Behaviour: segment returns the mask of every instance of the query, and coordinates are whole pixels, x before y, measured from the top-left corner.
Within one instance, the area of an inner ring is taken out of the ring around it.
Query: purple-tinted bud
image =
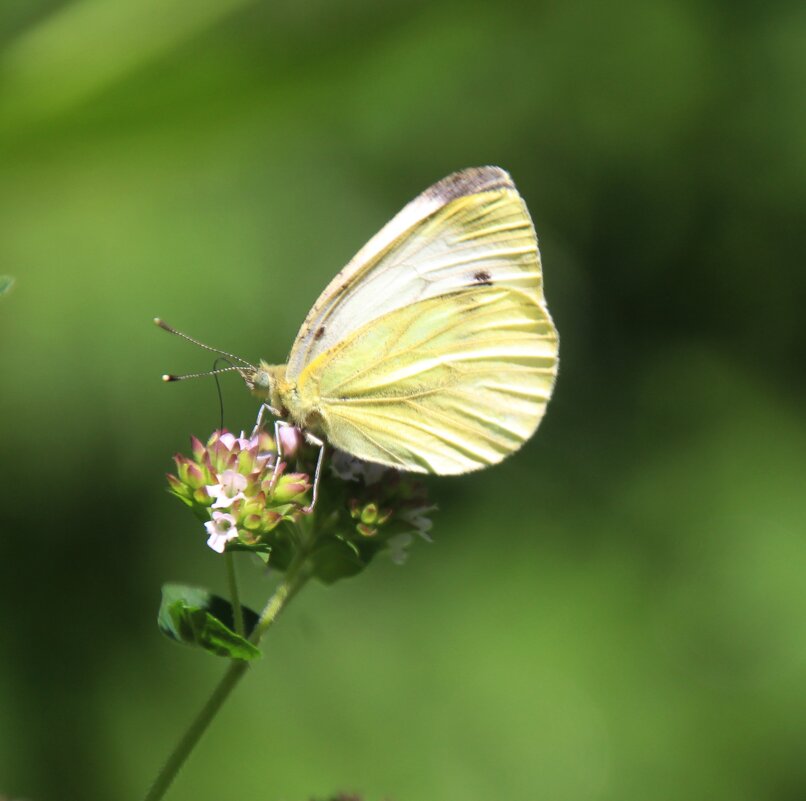
[[[198,469],[196,465],[192,461],[185,457],[178,454],[174,455],[174,461],[176,465],[178,477],[183,483],[190,484],[190,478],[189,471],[191,467]]]
[[[292,473],[286,473],[285,476],[288,479],[297,483],[303,483],[310,487],[310,481],[308,473],[298,472],[294,472]]]
[[[203,443],[195,436],[191,436],[191,449],[194,461],[200,462],[205,452],[205,447]]]
[[[197,464],[188,462],[185,469],[185,480],[188,485],[194,489],[198,489],[206,484],[206,479],[205,472]]]
[[[367,525],[372,526],[377,522],[378,516],[378,509],[377,505],[373,503],[368,503],[361,511],[360,515],[361,523]]]
[[[181,497],[188,497],[190,494],[185,484],[172,474],[165,474],[171,491]]]
[[[296,499],[310,489],[310,484],[307,480],[307,475],[300,473],[289,473],[280,477],[272,494],[272,500],[276,503],[287,503]]]
[[[285,460],[296,458],[304,443],[304,437],[300,429],[294,426],[280,426],[279,431],[279,450]]]
[[[208,494],[205,486],[192,491],[192,498],[195,503],[201,506],[207,507],[212,505],[213,499]]]
[[[260,481],[259,488],[260,492],[267,497],[271,497],[273,488],[276,482],[275,478],[273,474],[269,474]],[[282,466],[281,464],[280,470],[282,470]]]
[[[190,460],[178,453],[173,455],[173,460],[176,466],[177,472],[181,480],[184,480],[185,472],[186,465],[191,463]]]
[[[242,525],[246,528],[252,531],[257,531],[261,526],[262,522],[262,516],[259,514],[250,514],[245,516],[243,520]]]
[[[266,508],[266,496],[262,493],[258,493],[258,494],[246,500],[240,507],[240,513],[245,516],[248,517],[256,516],[261,517]]]
[[[247,545],[254,545],[258,544],[260,540],[259,536],[252,532],[244,529],[245,528],[239,528],[239,540],[243,543]]]
[[[238,453],[236,462],[237,466],[235,469],[239,472],[245,475],[253,472],[256,467],[256,463],[257,449],[242,450]]]
[[[208,447],[208,454],[211,467],[214,472],[222,472],[229,467],[228,463],[230,455],[230,451],[224,446],[220,440],[217,441]]]
[[[283,515],[275,511],[271,510],[267,510],[265,513],[264,518],[265,523],[268,527],[273,528],[282,521]]]
[[[364,537],[372,537],[376,535],[378,531],[376,527],[364,524],[365,523],[359,523],[356,527],[357,531]]]

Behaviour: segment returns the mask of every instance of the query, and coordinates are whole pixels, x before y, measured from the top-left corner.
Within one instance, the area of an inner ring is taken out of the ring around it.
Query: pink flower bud
[[[205,452],[205,447],[203,443],[197,438],[195,436],[191,436],[191,450],[194,458],[197,462],[201,460]]]
[[[285,460],[296,458],[297,454],[304,443],[304,438],[300,429],[293,426],[281,426],[279,429],[279,450]]]

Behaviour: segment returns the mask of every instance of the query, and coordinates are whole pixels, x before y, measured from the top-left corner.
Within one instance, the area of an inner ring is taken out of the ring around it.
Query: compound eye
[[[269,374],[265,371],[258,371],[255,384],[261,388],[268,388],[270,383]]]

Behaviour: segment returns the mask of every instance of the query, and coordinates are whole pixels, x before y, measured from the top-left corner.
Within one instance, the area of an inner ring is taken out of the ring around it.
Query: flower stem
[[[251,662],[243,660],[233,660],[222,678],[167,760],[145,797],[145,801],[159,801],[167,791],[181,768],[231,692],[249,668]],[[308,577],[303,570],[306,554],[301,552],[290,565],[283,580],[269,599],[250,638],[251,643],[257,644],[263,635],[274,622],[286,604],[304,584]]]
[[[225,551],[224,555],[229,586],[230,600],[233,610],[233,614],[235,629],[236,633],[241,637],[245,637],[245,631],[243,613],[240,601],[234,562],[234,554],[230,551]]]

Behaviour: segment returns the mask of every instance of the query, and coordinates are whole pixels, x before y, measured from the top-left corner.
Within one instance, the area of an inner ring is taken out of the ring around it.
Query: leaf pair
[[[233,607],[228,601],[211,593],[206,589],[176,584],[165,584],[162,589],[162,599],[158,616],[158,625],[163,634],[176,642],[197,647],[215,655],[240,660],[252,660],[261,655],[259,649],[245,638],[235,632]],[[255,611],[242,606],[244,625],[247,637],[254,629],[260,617]]]

